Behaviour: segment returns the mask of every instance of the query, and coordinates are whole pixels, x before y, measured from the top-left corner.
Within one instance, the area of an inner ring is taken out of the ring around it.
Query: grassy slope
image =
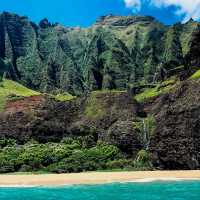
[[[154,88],[148,88],[146,89],[142,92],[136,95],[135,98],[138,102],[144,102],[144,101],[154,97],[156,97],[162,94],[167,93],[176,88],[176,87],[179,82],[177,81],[172,77],[172,78],[163,82],[159,84]],[[200,77],[200,70],[198,70],[189,78],[190,80],[195,79],[199,79]]]
[[[10,95],[15,95],[21,97],[27,97],[31,96],[40,95],[40,93],[30,89],[14,81],[5,79],[1,82],[0,83],[0,111],[3,111],[7,98]],[[56,95],[55,96],[53,95],[54,98],[59,101],[68,101],[73,99],[76,98],[68,93],[64,93]]]
[[[63,101],[69,101],[77,97],[73,96],[70,94],[66,92],[64,93],[55,95],[54,97],[56,100]]]
[[[191,79],[195,79],[200,78],[200,70],[198,70],[198,71],[194,73],[191,77]]]
[[[144,101],[154,97],[156,97],[162,94],[169,92],[174,88],[175,88],[176,84],[176,81],[172,79],[173,80],[167,80],[160,84],[159,84],[154,88],[148,88],[143,91],[143,92],[136,95],[135,98],[138,102],[144,102]]]
[[[25,97],[39,95],[40,93],[27,88],[16,82],[9,80],[5,79],[1,82],[0,83],[0,110],[1,112],[4,108],[6,101],[8,95],[15,95]]]

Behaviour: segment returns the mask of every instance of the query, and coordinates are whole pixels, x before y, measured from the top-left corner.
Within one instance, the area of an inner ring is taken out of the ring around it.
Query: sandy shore
[[[200,180],[200,171],[146,171],[144,172],[139,171],[135,172],[92,172],[88,173],[68,174],[55,174],[33,175],[0,175],[0,187],[11,186],[41,186],[39,185],[48,186],[58,186],[72,184],[97,184],[117,182],[143,182],[159,180],[192,180],[196,179]]]

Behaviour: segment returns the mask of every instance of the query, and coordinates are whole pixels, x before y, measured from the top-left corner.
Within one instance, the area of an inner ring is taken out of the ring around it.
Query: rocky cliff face
[[[177,89],[174,89],[166,94],[162,94],[154,99],[148,99],[149,103],[142,104],[134,100],[133,96],[125,92],[115,91],[104,91],[92,92],[89,96],[63,102],[56,100],[48,95],[43,95],[19,98],[19,100],[11,100],[7,101],[4,112],[0,113],[0,140],[7,140],[12,139],[16,140],[18,144],[24,144],[33,140],[43,144],[51,142],[58,143],[64,138],[68,140],[71,139],[76,140],[80,139],[85,144],[93,146],[97,145],[100,140],[107,144],[116,146],[128,158],[137,159],[138,153],[142,150],[150,153],[150,160],[155,168],[164,169],[200,169],[200,116],[200,86],[200,79],[194,79],[181,82],[177,84]]]
[[[183,82],[178,88],[175,93],[165,95],[161,98],[159,102],[157,111],[155,115],[156,119],[156,129],[151,139],[151,143],[150,147],[152,154],[154,166],[164,169],[200,169],[200,102],[200,92],[199,88],[200,80]]]
[[[81,98],[65,102],[61,102],[47,96],[38,96],[28,97],[14,101],[8,101],[6,105],[5,111],[0,114],[0,139],[4,138],[9,139],[15,139],[19,144],[23,144],[33,139],[41,143],[54,142],[59,142],[64,138],[92,137],[92,142],[95,143],[100,140],[116,146],[121,149],[124,153],[135,156],[140,149],[142,149],[142,141],[140,137],[140,131],[134,128],[133,121],[138,117],[144,115],[142,107],[125,92],[96,92],[85,98]]]
[[[150,82],[154,81],[161,68],[166,72],[171,70],[183,64],[183,59],[190,49],[190,42],[192,35],[198,24],[197,22],[191,21],[185,24],[176,24],[172,26],[165,26],[151,17],[137,16],[119,17],[121,16],[108,16],[102,17],[92,26],[86,29],[76,28],[68,28],[64,27],[59,24],[50,24],[47,19],[42,20],[39,25],[32,23],[25,17],[21,17],[17,15],[3,12],[0,16],[0,58],[8,68],[9,73],[12,78],[19,81],[32,88],[44,91],[66,91],[78,95],[88,90],[105,89],[126,89],[128,85],[143,81]]]

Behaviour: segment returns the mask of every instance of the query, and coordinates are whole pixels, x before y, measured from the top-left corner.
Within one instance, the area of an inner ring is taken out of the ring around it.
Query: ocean
[[[118,183],[99,185],[83,185],[56,187],[28,187],[18,188],[20,187],[12,188],[0,188],[0,200],[200,200],[200,181],[178,181],[176,182],[159,182],[137,183]]]

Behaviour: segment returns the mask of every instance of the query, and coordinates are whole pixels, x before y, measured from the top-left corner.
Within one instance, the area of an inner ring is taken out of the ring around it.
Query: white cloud
[[[142,3],[141,0],[124,0],[126,7],[129,8],[133,9],[134,12],[139,11],[141,8]]]
[[[196,19],[200,19],[200,0],[124,0],[126,6],[130,8],[136,9],[136,11],[139,11],[144,4],[160,8],[163,7],[175,6],[175,14],[177,15],[184,16],[183,19],[183,21],[185,21],[191,18]]]

